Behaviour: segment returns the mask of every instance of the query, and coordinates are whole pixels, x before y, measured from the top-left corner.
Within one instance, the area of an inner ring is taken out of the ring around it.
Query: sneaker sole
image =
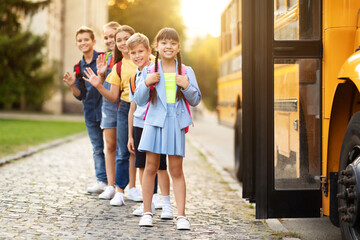
[[[175,217],[171,216],[161,216],[160,218],[164,220],[171,220]]]
[[[127,198],[127,200],[130,200],[136,202],[143,202],[143,200],[141,199],[137,199]]]
[[[100,197],[99,198],[99,199],[104,200],[111,200],[113,197],[108,198]]]
[[[111,206],[119,207],[124,205],[126,204],[112,204],[110,203]]]
[[[92,192],[88,191],[85,193],[90,194],[101,194],[103,191]]]
[[[153,227],[153,224],[151,223],[139,223],[139,226],[142,227]]]
[[[177,228],[177,230],[190,230],[190,228]]]
[[[153,227],[153,225],[141,225],[139,224],[140,227]]]

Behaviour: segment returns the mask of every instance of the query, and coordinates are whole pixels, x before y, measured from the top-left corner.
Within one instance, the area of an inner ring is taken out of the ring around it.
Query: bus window
[[[274,0],[274,40],[318,40],[320,37],[320,17],[318,13],[318,9],[320,8],[320,1],[312,0]]]
[[[275,59],[274,72],[274,165],[275,189],[279,190],[286,189],[318,189],[319,185],[320,167],[319,163],[320,155],[320,70],[320,60],[316,59]]]

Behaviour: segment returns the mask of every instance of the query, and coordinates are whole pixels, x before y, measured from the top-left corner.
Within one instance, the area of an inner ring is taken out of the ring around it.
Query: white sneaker
[[[147,212],[140,218],[139,225],[139,226],[146,227],[152,227],[153,225],[153,219],[152,214],[153,213]]]
[[[171,203],[164,203],[162,208],[162,212],[160,218],[163,219],[173,219],[173,209]]]
[[[185,216],[178,216],[177,219],[177,229],[180,230],[190,230],[190,224],[188,220]]]
[[[142,196],[141,192],[136,188],[134,187],[130,189],[129,190],[127,195],[127,199],[130,200],[137,202],[141,202],[142,200]]]
[[[162,203],[160,199],[158,194],[156,192],[154,195],[153,193],[152,201],[154,204],[156,209],[161,209],[162,207]]]
[[[97,182],[95,185],[87,188],[87,192],[90,193],[102,193],[107,185],[106,183],[102,182]]]
[[[124,199],[124,193],[118,192],[116,192],[116,193],[110,202],[110,205],[115,206],[117,206],[126,205]]]
[[[142,216],[143,214],[144,209],[143,202],[137,209],[133,211],[133,215],[138,216]],[[155,215],[155,207],[153,203],[151,204],[152,214]]]
[[[107,186],[104,191],[105,192],[102,192],[99,196],[100,199],[103,199],[108,200],[113,198],[115,194],[115,188],[112,186]]]

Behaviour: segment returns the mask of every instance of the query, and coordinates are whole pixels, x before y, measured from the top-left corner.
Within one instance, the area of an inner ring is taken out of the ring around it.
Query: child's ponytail
[[[182,74],[181,70],[182,66],[181,56],[180,52],[177,53],[178,67],[178,75],[181,75]],[[176,101],[182,100],[181,99],[183,96],[183,94],[180,89],[181,89],[178,85],[176,93]]]
[[[151,103],[154,104],[156,103],[157,95],[157,93],[156,88],[153,88],[151,94]],[[158,72],[158,64],[159,52],[156,52],[155,65],[155,72]]]

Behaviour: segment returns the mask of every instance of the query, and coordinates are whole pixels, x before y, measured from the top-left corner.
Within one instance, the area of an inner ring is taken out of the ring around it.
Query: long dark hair
[[[130,34],[130,36],[134,34],[135,32],[135,30],[131,27],[127,25],[121,25],[117,30],[114,35],[115,43],[116,44],[116,37],[118,33],[122,32],[126,32]],[[119,62],[123,59],[123,56],[120,50],[119,50],[116,45],[115,49],[114,56],[114,62],[115,64]]]
[[[162,28],[157,34],[154,40],[153,47],[157,46],[158,42],[162,40],[167,39],[175,41],[180,44],[180,39],[178,34],[176,30],[172,28]],[[177,54],[178,68],[178,75],[182,75],[181,68],[182,64],[180,50]],[[156,103],[157,95],[156,89],[154,88],[152,92],[151,99],[151,101],[154,105]],[[183,96],[179,86],[177,87],[176,96],[176,101],[179,101]],[[160,52],[156,51],[155,66],[155,72],[158,72],[158,65],[159,53]]]

